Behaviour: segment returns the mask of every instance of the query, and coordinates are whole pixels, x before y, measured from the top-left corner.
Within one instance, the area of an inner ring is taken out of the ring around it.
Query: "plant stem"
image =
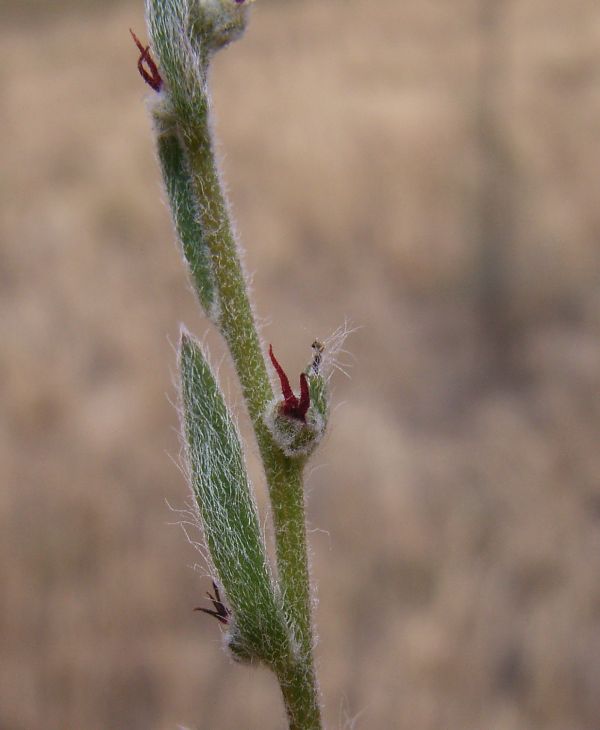
[[[284,607],[299,644],[300,657],[291,677],[284,672],[278,675],[290,721],[290,728],[308,728],[318,730],[321,726],[319,700],[313,656],[313,641],[311,619],[311,603],[304,502],[304,489],[302,471],[298,469],[296,463],[284,458],[287,468],[271,474],[269,485],[276,535],[277,560],[280,581],[284,594]]]
[[[288,615],[288,619],[292,625],[303,655],[309,657],[312,653],[312,635],[310,618],[311,612],[307,553],[304,500],[304,488],[302,474],[290,460],[284,457],[281,469],[271,474],[270,491],[276,533],[277,553],[279,576],[285,594],[284,600]]]
[[[199,212],[206,243],[210,252],[220,307],[218,325],[228,345],[237,371],[253,425],[256,431],[268,402],[273,398],[273,394],[258,336],[229,215],[228,205],[223,192],[216,164],[210,131],[207,102],[184,134],[184,143],[186,147],[194,186],[199,204]]]
[[[322,726],[314,673],[310,671],[303,671],[302,666],[294,665],[289,670],[277,673],[289,722],[289,730],[321,730]]]
[[[279,580],[284,611],[298,650],[296,657],[287,657],[275,668],[281,687],[292,730],[319,730],[321,726],[320,713],[313,659],[310,588],[305,521],[302,459],[288,459],[274,442],[263,420],[265,409],[274,396],[247,291],[247,286],[229,216],[228,206],[219,177],[210,131],[209,105],[207,100],[190,125],[183,129],[182,138],[187,152],[193,183],[199,203],[199,213],[205,240],[210,252],[220,308],[218,325],[228,345],[238,374],[261,455],[269,488],[274,526]]]

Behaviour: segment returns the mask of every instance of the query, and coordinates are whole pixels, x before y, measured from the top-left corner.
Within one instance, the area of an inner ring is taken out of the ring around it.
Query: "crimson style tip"
[[[131,28],[129,30],[135,44],[140,52],[137,64],[138,71],[146,83],[156,92],[160,92],[162,88],[163,82],[157,66],[150,53],[150,46],[144,46]]]
[[[272,344],[269,347],[269,356],[279,378],[283,397],[280,407],[282,414],[303,422],[306,422],[306,415],[310,406],[310,394],[307,377],[305,373],[300,374],[300,399],[295,395],[290,385],[289,378],[275,356],[273,351]]]

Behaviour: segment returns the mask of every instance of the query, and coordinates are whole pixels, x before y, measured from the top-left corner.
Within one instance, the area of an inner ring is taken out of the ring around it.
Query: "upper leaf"
[[[257,514],[244,463],[237,430],[226,407],[221,391],[198,344],[187,335],[183,333],[180,350],[181,390],[187,459],[191,484],[198,506],[208,550],[232,610],[237,642],[245,647],[248,655],[272,664],[289,650],[289,640],[282,613],[276,599]]]
[[[200,302],[206,314],[216,323],[218,317],[219,305],[212,267],[210,252],[201,226],[188,163],[181,143],[176,133],[172,129],[163,132],[159,129],[157,138],[158,152],[173,218],[184,256],[189,267]],[[157,119],[157,127],[161,120]]]

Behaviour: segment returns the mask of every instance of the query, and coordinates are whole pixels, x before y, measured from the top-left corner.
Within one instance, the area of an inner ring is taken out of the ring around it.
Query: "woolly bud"
[[[160,89],[164,91],[162,100],[163,114],[171,114],[184,135],[197,128],[199,120],[207,114],[208,106],[206,87],[209,62],[214,52],[240,37],[245,28],[248,14],[248,0],[242,3],[235,0],[146,0],[146,14],[151,43],[160,80]],[[143,50],[142,60],[148,62],[149,50]]]
[[[309,408],[305,422],[298,421],[292,417],[282,414],[279,401],[274,401],[269,406],[264,418],[266,424],[275,442],[287,456],[292,458],[309,456],[321,440],[325,432],[325,422],[314,409]]]
[[[244,32],[247,20],[247,7],[253,0],[198,0],[190,5],[190,15],[193,40],[199,41],[208,50],[215,51],[238,39]]]
[[[263,419],[275,442],[287,456],[292,458],[309,456],[321,440],[325,432],[328,416],[328,403],[326,381],[321,374],[316,354],[309,366],[300,376],[300,395],[296,396],[293,392],[286,374],[276,358],[271,347],[269,351],[271,360],[280,380],[283,399],[276,399],[268,407]]]

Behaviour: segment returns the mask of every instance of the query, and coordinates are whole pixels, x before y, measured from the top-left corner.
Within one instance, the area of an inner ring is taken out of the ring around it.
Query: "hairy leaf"
[[[180,358],[183,419],[191,484],[198,506],[208,551],[233,613],[238,643],[244,644],[249,654],[270,664],[276,663],[279,657],[289,654],[289,641],[282,614],[276,599],[257,514],[244,463],[237,430],[227,409],[220,389],[198,344],[184,333],[181,341]]]

